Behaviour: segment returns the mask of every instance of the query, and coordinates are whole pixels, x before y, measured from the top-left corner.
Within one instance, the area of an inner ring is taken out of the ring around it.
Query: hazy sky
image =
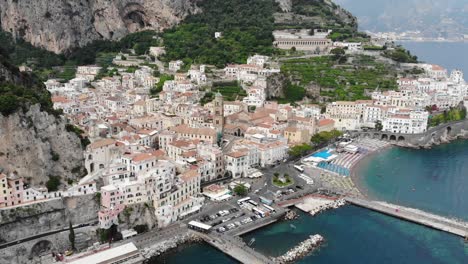
[[[432,26],[445,25],[454,23],[468,27],[468,0],[336,0],[334,1],[353,13],[358,18],[362,29],[379,30],[386,31],[394,29],[401,29],[405,30],[412,29],[424,26]]]

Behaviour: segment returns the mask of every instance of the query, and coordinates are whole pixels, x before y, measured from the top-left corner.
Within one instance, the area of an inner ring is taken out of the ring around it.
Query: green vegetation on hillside
[[[394,49],[385,50],[382,54],[383,56],[391,59],[397,62],[406,63],[417,63],[418,61],[418,57],[413,55],[407,50],[400,46],[399,46]]]
[[[292,0],[292,17],[280,13],[276,15],[275,27],[278,29],[297,28],[316,29],[331,29],[333,32],[330,37],[334,41],[341,41],[345,40],[350,41],[366,41],[370,38],[366,34],[358,32],[356,20],[352,15],[343,10],[331,1],[317,0]]]
[[[159,76],[160,80],[157,84],[156,84],[154,88],[150,89],[150,92],[151,96],[155,96],[160,93],[163,89],[164,84],[165,82],[170,80],[174,80],[174,76],[173,75],[163,74]]]
[[[368,99],[367,91],[372,91],[378,88],[381,90],[397,89],[395,74],[387,65],[375,61],[373,57],[360,55],[348,59],[348,61],[353,61],[341,64],[335,60],[337,56],[318,57],[307,59],[294,59],[286,61],[282,64],[281,71],[289,78],[292,83],[304,88],[310,84],[314,84],[320,86],[320,95],[331,100],[351,100]]]
[[[58,176],[49,176],[49,179],[46,183],[46,187],[48,191],[48,192],[52,192],[57,191],[59,186],[60,186],[61,182],[61,178]]]
[[[178,26],[172,29],[166,31],[163,35],[164,43],[167,52],[164,58],[167,61],[181,59],[188,63],[200,63],[211,64],[222,67],[228,63],[244,63],[248,56],[257,53],[268,55],[273,54],[273,49],[272,45],[273,39],[272,33],[274,26],[274,22],[273,13],[276,8],[274,1],[266,0],[233,0],[229,1],[221,0],[211,0],[209,1],[204,1],[199,4],[203,12],[189,16]],[[215,39],[215,32],[222,32],[223,36],[219,39]]]
[[[46,89],[41,89],[33,87],[27,87],[20,85],[15,85],[8,83],[0,83],[0,113],[6,116],[11,114],[22,108],[26,111],[28,110],[28,106],[39,103],[41,105],[41,109],[53,113],[55,113],[51,102],[50,95]]]
[[[97,64],[105,68],[111,65],[113,57],[120,51],[126,51],[133,48],[138,56],[147,53],[150,47],[159,45],[158,33],[154,31],[144,31],[130,34],[118,41],[101,40],[93,42],[84,47],[76,48],[65,54],[56,54],[37,47],[35,47],[21,39],[14,39],[10,33],[0,31],[0,40],[1,46],[5,55],[10,58],[11,62],[16,65],[26,65],[32,68],[41,80],[44,81],[49,78],[59,78],[66,81],[74,77],[76,66],[80,65]]]
[[[447,112],[447,110],[442,113],[435,115],[430,117],[428,122],[430,127],[432,127],[449,122],[462,120],[466,118],[466,114],[467,112],[465,107],[459,107],[455,108],[450,108]]]
[[[235,101],[236,99],[240,99],[243,97],[247,96],[246,91],[241,87],[237,81],[232,81],[234,82],[222,82],[214,83],[212,89],[213,93],[220,92],[223,96],[224,100],[229,101]]]
[[[58,55],[52,52],[47,51],[43,49],[32,46],[31,44],[21,39],[14,39],[10,33],[4,31],[0,31],[0,39],[1,47],[5,55],[9,57],[12,63],[16,65],[26,64],[29,65],[34,66],[34,65],[42,67],[49,68],[53,66],[63,65],[65,62],[65,57],[62,55]]]

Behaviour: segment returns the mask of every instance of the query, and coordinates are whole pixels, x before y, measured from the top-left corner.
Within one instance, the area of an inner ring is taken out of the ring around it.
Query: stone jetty
[[[158,256],[167,251],[171,249],[177,248],[179,246],[186,243],[201,242],[203,241],[203,239],[195,233],[191,232],[190,232],[185,233],[180,235],[177,235],[169,239],[162,241],[151,246],[143,249],[141,252],[144,257],[148,259],[149,258],[154,256]]]
[[[331,200],[333,199],[327,199],[319,197],[306,197],[301,203],[297,203],[295,206],[301,210],[309,213],[313,216],[327,210],[331,209],[335,209],[345,205],[346,201],[343,199]]]
[[[319,206],[319,207],[312,210],[309,213],[313,216],[327,210],[332,209],[336,209],[346,204],[346,201],[343,199],[339,199],[337,200],[332,202],[325,205]]]
[[[292,263],[304,257],[310,253],[313,250],[318,247],[322,242],[323,244],[324,239],[321,235],[317,234],[315,235],[309,237],[309,238],[302,242],[298,245],[291,249],[283,255],[274,259],[275,263],[283,264],[288,263]]]

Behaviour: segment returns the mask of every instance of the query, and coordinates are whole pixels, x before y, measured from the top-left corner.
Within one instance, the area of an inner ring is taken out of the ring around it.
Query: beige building
[[[328,33],[319,34],[320,32],[315,31],[315,34],[311,35],[309,30],[278,30],[273,32],[275,40],[273,43],[274,46],[280,49],[290,49],[294,47],[298,50],[306,51],[323,52],[327,51],[328,49],[332,47],[333,43],[330,39],[326,38]]]
[[[297,127],[289,127],[284,130],[284,137],[288,140],[288,144],[297,144],[306,143],[310,142],[311,136],[308,130],[304,129],[301,129]]]

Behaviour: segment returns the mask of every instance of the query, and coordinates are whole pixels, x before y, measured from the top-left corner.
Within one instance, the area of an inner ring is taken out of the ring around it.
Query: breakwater
[[[193,232],[190,231],[183,234],[177,235],[173,237],[155,244],[149,247],[145,248],[141,251],[142,255],[147,259],[158,256],[172,249],[174,249],[181,245],[188,243],[202,242],[204,240],[200,236]]]
[[[304,257],[310,253],[313,250],[318,247],[322,242],[323,244],[324,239],[321,235],[318,234],[311,236],[307,239],[288,251],[283,255],[274,259],[275,263],[283,264],[286,263],[292,263]]]
[[[341,199],[334,201],[325,205],[320,206],[309,212],[312,216],[316,216],[315,215],[327,210],[332,209],[336,209],[346,204],[346,202],[344,199]]]
[[[450,219],[429,213],[416,209],[395,205],[387,203],[347,197],[346,201],[352,204],[376,211],[382,213],[398,218],[426,226],[438,230],[457,235],[463,237],[467,237],[468,223],[457,219]]]
[[[314,216],[320,213],[330,209],[336,209],[346,204],[346,201],[342,199],[329,199],[321,197],[310,196],[305,198],[300,202],[294,205],[297,207],[297,208]]]

